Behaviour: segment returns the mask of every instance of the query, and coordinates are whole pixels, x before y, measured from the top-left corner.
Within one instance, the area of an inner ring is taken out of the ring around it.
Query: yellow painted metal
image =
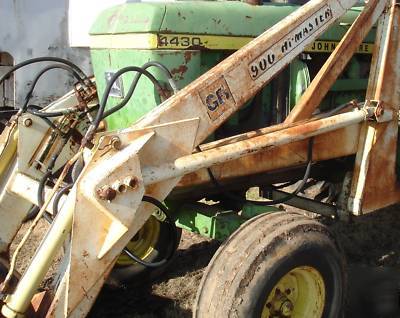
[[[134,237],[127,245],[126,248],[135,255],[144,260],[153,252],[154,248],[157,243],[159,239],[160,231],[160,222],[153,216],[151,216],[144,225]],[[131,265],[138,264],[125,254],[123,252],[119,257],[116,264],[122,266],[127,266]]]
[[[103,34],[91,36],[91,48],[118,49],[168,49],[181,50],[199,48],[213,50],[237,50],[239,49],[254,39],[253,37],[229,36],[204,35],[196,34],[171,34],[135,33],[125,34]],[[314,53],[312,52],[325,53],[329,53],[333,51],[339,43],[338,41],[322,41],[318,40],[305,48],[305,52]],[[356,53],[363,54],[371,54],[373,49],[373,43],[362,43]]]
[[[111,48],[122,49],[132,48],[139,49],[153,49],[157,48],[158,38],[157,34],[147,33],[135,33],[131,34],[127,33],[128,34],[107,34],[92,36],[90,38],[90,48],[102,48],[107,49]]]
[[[178,34],[159,34],[158,48],[163,49],[163,48],[172,49],[186,49],[190,47],[200,47],[208,49],[225,50],[238,50],[255,38],[251,37],[229,36],[200,35]]]
[[[325,301],[325,286],[324,281],[321,275],[315,268],[307,266],[301,266],[292,270],[281,278],[271,291],[268,296],[262,311],[261,318],[283,317],[300,318],[308,317],[309,318],[318,318],[322,317]]]
[[[26,271],[21,278],[15,291],[11,294],[7,295],[6,300],[7,304],[1,308],[1,313],[4,317],[23,318],[26,311],[31,301],[25,301],[32,299],[37,290],[37,288],[42,280],[54,258],[58,250],[57,248],[63,243],[70,232],[72,225],[72,213],[74,208],[75,201],[73,200],[66,202],[59,214],[61,217],[57,216],[51,227],[49,229],[46,235],[49,239],[44,239],[41,244],[41,248],[38,249],[29,266],[36,270],[28,273]],[[71,217],[63,217],[65,213],[71,216]],[[75,192],[72,196],[76,197]]]
[[[13,125],[12,126],[6,127],[3,132],[0,136],[0,177],[6,172],[10,165],[10,163],[16,153],[17,149],[18,131],[17,126]]]
[[[328,53],[333,52],[339,43],[340,42],[334,41],[320,41],[318,40],[313,43],[305,48],[304,52],[315,53]],[[362,43],[359,47],[355,53],[362,54],[372,54],[374,45],[373,43]]]

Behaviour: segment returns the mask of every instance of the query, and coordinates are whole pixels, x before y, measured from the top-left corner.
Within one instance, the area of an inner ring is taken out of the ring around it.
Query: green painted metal
[[[157,3],[129,3],[113,7],[103,12],[91,29],[91,34],[96,34],[173,33],[255,37],[295,10],[298,6],[285,4],[266,4],[262,6],[254,6],[239,2],[209,1],[195,1],[189,2]],[[131,65],[141,66],[149,61],[159,61],[171,70],[179,88],[184,87],[230,54],[228,51],[206,50],[199,48],[189,50],[145,49],[109,49],[91,49],[92,61],[100,98],[106,86],[105,73]],[[274,207],[262,207],[246,204],[240,213],[225,210],[218,205],[208,205],[200,203],[189,203],[177,208],[178,202],[169,202],[168,206],[174,211],[178,226],[211,238],[224,240],[246,220],[259,214],[278,210]],[[264,127],[272,121],[273,98],[272,85],[267,85],[261,92],[261,98],[256,97],[251,100],[209,139],[222,138],[226,136]],[[343,76],[338,80],[322,103],[321,109],[331,108],[354,99],[363,100],[367,83],[365,77],[369,57],[353,57]],[[107,118],[108,129],[113,130],[127,127],[162,102],[149,79],[142,78],[131,101],[120,111]],[[309,84],[311,77],[315,75],[314,65],[319,65],[329,55],[325,53],[314,53],[306,56],[304,60],[296,59],[290,66],[289,106],[293,107]],[[322,36],[321,40],[339,41],[361,9],[353,8]],[[148,69],[164,86],[168,87],[165,77],[158,69]],[[134,75],[130,74],[123,77],[123,90],[127,91]],[[117,97],[110,97],[107,106],[107,110],[122,100]],[[374,38],[373,30],[364,41],[372,43]]]
[[[262,6],[256,6],[237,1],[180,1],[168,3],[128,3],[110,8],[103,12],[96,21],[91,30],[91,34],[113,34],[150,32],[151,33],[176,33],[245,36],[257,36],[278,22],[298,8],[296,4],[266,3]],[[341,38],[345,33],[350,25],[361,11],[362,7],[355,7],[345,15],[329,30],[320,38],[324,40],[336,40]],[[366,42],[374,42],[374,31],[366,38]]]
[[[232,234],[239,226],[249,219],[261,214],[279,211],[279,208],[265,206],[265,207],[246,204],[245,205],[240,213],[230,210],[225,210],[217,204],[212,205],[196,202],[198,203],[185,204],[179,208],[174,215],[176,219],[176,225],[186,230],[214,239],[222,241]]]
[[[284,4],[271,3],[260,6],[254,6],[238,2],[200,1],[170,3],[129,3],[113,7],[103,12],[92,27],[91,34],[164,33],[209,34],[231,36],[256,36],[295,10],[299,6]],[[105,87],[105,73],[130,65],[140,66],[151,60],[160,61],[171,70],[180,89],[185,86],[230,54],[226,51],[188,50],[113,49],[91,49],[92,61],[100,98]],[[107,118],[108,129],[112,130],[127,127],[161,102],[156,90],[148,80],[142,79],[139,83],[135,94],[126,107]],[[271,85],[263,89],[261,101],[262,108],[253,116],[246,116],[250,107],[254,107],[253,101],[249,102],[240,113],[234,115],[217,134],[220,137],[262,127],[272,121],[272,102]],[[294,105],[310,82],[310,76],[306,64],[297,60],[290,67],[290,79],[289,98],[290,108]],[[322,36],[323,40],[339,40],[347,30],[349,25],[360,12],[360,8],[353,8],[337,24]],[[349,87],[339,83],[332,91],[339,92],[341,96],[327,97],[322,104],[322,108],[332,107],[349,94],[341,94],[351,87],[359,87],[361,82],[354,81]],[[123,76],[123,88],[126,93],[134,74]],[[155,69],[150,72],[168,88],[164,75]],[[110,96],[107,109],[111,108],[122,99]],[[362,98],[363,91],[351,92],[352,98]],[[367,37],[366,41],[373,41],[373,32]]]
[[[252,218],[258,215],[266,213],[270,213],[274,212],[281,211],[281,209],[274,206],[265,206],[257,205],[250,203],[245,203],[243,206],[240,214],[243,218],[248,219]]]
[[[102,12],[97,18],[90,31],[91,34],[114,34],[121,33],[154,32],[158,32],[165,16],[166,6],[165,4],[140,3],[128,3],[126,4],[114,6]]]
[[[173,74],[179,88],[181,88],[185,86],[202,74],[204,66],[209,68],[214,65],[221,54],[217,52],[213,55],[209,54],[207,60],[202,60],[202,56],[199,51],[189,51],[181,52],[170,50],[166,51],[150,50],[111,50],[102,49],[91,51],[92,62],[94,67],[94,74],[96,78],[96,83],[99,93],[103,92],[106,86],[105,71],[116,71],[123,67],[134,65],[140,66],[149,61],[161,61]],[[127,106],[107,118],[108,129],[111,130],[128,127],[133,122],[158,105],[161,101],[158,94],[153,85],[149,80],[143,76],[140,80],[133,96]],[[155,68],[148,69],[167,89],[168,85],[164,74]],[[123,78],[123,90],[127,92],[135,74],[134,72],[121,77]],[[107,105],[107,109],[111,108],[121,101],[121,98],[114,97],[110,96]]]
[[[119,50],[97,49],[91,51],[92,60],[97,87],[100,97],[106,86],[105,72],[116,71],[123,67],[131,65],[142,65],[149,61],[160,61],[171,71],[179,89],[184,87],[227,56],[227,52],[217,51],[210,51],[206,53],[199,50],[188,50],[184,51],[166,50]],[[108,129],[111,130],[126,128],[153,108],[157,106],[161,101],[152,83],[144,77],[142,77],[130,102],[122,109],[106,119]],[[223,129],[230,131],[230,134],[239,133],[253,127],[264,127],[270,115],[271,103],[271,86],[263,90],[261,102],[263,109],[250,119],[250,124],[248,116],[242,116],[252,106],[252,100],[243,107],[243,111],[233,116]],[[148,70],[160,81],[164,87],[169,88],[164,74],[154,67]],[[124,92],[128,90],[135,73],[131,73],[122,77]],[[120,102],[121,98],[110,96],[107,105],[108,110]],[[214,136],[209,136],[211,141]]]
[[[297,59],[290,64],[290,77],[289,96],[289,100],[290,108],[293,108],[309,85],[311,81],[308,67],[305,63]]]

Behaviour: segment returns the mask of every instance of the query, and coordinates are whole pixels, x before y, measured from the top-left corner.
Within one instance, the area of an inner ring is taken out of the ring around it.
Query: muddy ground
[[[138,287],[129,287],[119,290],[104,289],[101,293],[92,310],[90,317],[130,317],[135,318],[170,317],[191,317],[193,305],[197,289],[206,266],[219,245],[217,242],[208,240],[191,233],[184,233],[178,252],[167,273],[156,282]],[[349,273],[350,288],[349,300],[368,290],[376,289],[375,283],[363,286],[366,276],[371,276],[370,267],[383,267],[387,272],[383,275],[384,280],[393,280],[391,269],[400,266],[400,206],[396,205],[359,218],[350,223],[334,222],[322,219],[336,235],[343,246],[348,262],[355,271]],[[359,308],[354,309],[358,314],[348,312],[347,318],[367,317]],[[358,269],[359,265],[369,266],[366,272]],[[355,285],[354,281],[360,285],[356,287],[357,291],[352,290]],[[368,299],[375,296],[363,295]],[[398,314],[386,316],[395,318]],[[383,294],[379,290],[377,294]],[[374,268],[371,274],[374,275]]]
[[[143,318],[163,317],[167,318],[178,317],[191,317],[195,295],[204,271],[208,263],[219,246],[218,242],[205,239],[195,234],[184,231],[179,249],[166,274],[155,282],[139,286],[127,286],[123,289],[113,290],[104,287],[90,314],[90,318],[120,317]],[[400,275],[390,269],[400,269],[400,205],[395,205],[355,219],[351,223],[334,222],[325,218],[318,218],[334,232],[342,245],[349,264],[357,269],[349,272],[349,291],[348,299],[356,299],[361,293],[368,301],[382,294],[381,290],[377,289],[377,283],[384,281],[392,282],[400,279],[395,277]],[[23,250],[17,265],[18,270],[22,273],[26,266],[48,225],[45,221],[42,220],[29,243]],[[347,314],[346,318],[366,317],[380,317],[375,315],[367,316],[359,307],[368,307],[358,304],[351,314]],[[383,278],[379,276],[377,281],[368,282],[365,278],[374,276],[376,272],[368,270],[372,267],[381,267],[385,270]],[[15,241],[19,241],[28,224],[24,224]],[[52,280],[51,271],[46,278],[45,285]],[[367,271],[359,270],[359,265],[369,266]],[[376,291],[376,295],[364,294],[368,291]],[[383,317],[400,317],[400,314]],[[295,208],[285,207],[292,210]]]

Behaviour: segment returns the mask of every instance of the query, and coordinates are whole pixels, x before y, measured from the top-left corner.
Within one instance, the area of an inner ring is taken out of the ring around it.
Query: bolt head
[[[294,308],[294,307],[291,301],[289,300],[287,300],[283,302],[281,306],[280,311],[283,316],[288,317],[291,315]]]
[[[121,142],[120,138],[119,138],[115,136],[114,138],[113,136],[110,142],[112,148],[116,150],[122,149],[121,148]]]
[[[23,121],[23,125],[26,127],[30,127],[32,124],[33,123],[31,118],[25,118]]]
[[[139,179],[136,177],[127,177],[125,181],[126,185],[127,185],[131,188],[134,189],[138,188],[139,184]]]
[[[104,187],[97,189],[96,194],[97,192],[98,197],[103,200],[111,201],[116,197],[117,193],[117,191],[111,187],[109,186],[104,186]]]

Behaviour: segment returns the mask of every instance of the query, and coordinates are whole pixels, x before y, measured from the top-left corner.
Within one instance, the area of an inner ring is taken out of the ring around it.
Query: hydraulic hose
[[[80,76],[77,71],[74,70],[71,66],[62,64],[51,64],[41,70],[35,77],[32,82],[31,88],[30,89],[26,95],[24,103],[21,109],[22,109],[23,113],[27,109],[29,101],[31,98],[34,90],[40,78],[46,73],[51,70],[56,69],[61,69],[66,71],[73,75],[84,87],[86,85],[85,84],[83,80]],[[49,115],[45,117],[56,117],[54,116]]]
[[[307,164],[305,172],[301,182],[294,191],[286,196],[276,200],[265,201],[261,201],[249,200],[248,199],[239,197],[230,192],[223,189],[218,181],[213,174],[210,168],[207,169],[207,171],[211,180],[216,187],[221,188],[223,194],[228,198],[241,203],[249,203],[260,206],[269,206],[279,204],[286,202],[298,194],[304,187],[310,175],[312,163],[313,145],[314,137],[310,137],[308,145]],[[296,183],[291,181],[286,183],[288,185]],[[282,184],[277,188],[282,188],[283,186]]]
[[[6,79],[14,72],[19,69],[32,64],[43,62],[56,62],[64,64],[69,66],[74,69],[85,82],[89,84],[90,80],[86,74],[75,64],[65,59],[56,57],[52,57],[44,56],[46,57],[41,57],[29,59],[18,64],[14,66],[0,78],[0,85]]]
[[[98,128],[99,122],[108,116],[124,107],[127,104],[134,92],[141,75],[145,75],[154,85],[160,91],[164,90],[163,89],[160,84],[154,76],[144,68],[133,66],[129,66],[119,70],[114,74],[110,80],[107,85],[102,99],[100,103],[99,110],[93,124],[96,130]],[[128,72],[138,72],[131,85],[127,94],[124,98],[120,103],[109,110],[105,112],[105,107],[107,103],[111,89],[116,80],[122,75]],[[146,66],[148,67],[152,65]]]
[[[165,214],[167,223],[170,227],[171,231],[170,230],[171,237],[173,244],[170,253],[165,258],[160,261],[154,262],[148,262],[143,260],[134,254],[126,248],[122,251],[127,255],[133,260],[138,263],[146,267],[153,268],[161,267],[166,264],[171,260],[174,255],[178,245],[177,238],[177,230],[176,226],[174,222],[169,214],[169,211],[167,207],[163,205],[160,201],[152,197],[144,195],[142,199],[145,202],[150,203],[154,205],[158,208]]]

